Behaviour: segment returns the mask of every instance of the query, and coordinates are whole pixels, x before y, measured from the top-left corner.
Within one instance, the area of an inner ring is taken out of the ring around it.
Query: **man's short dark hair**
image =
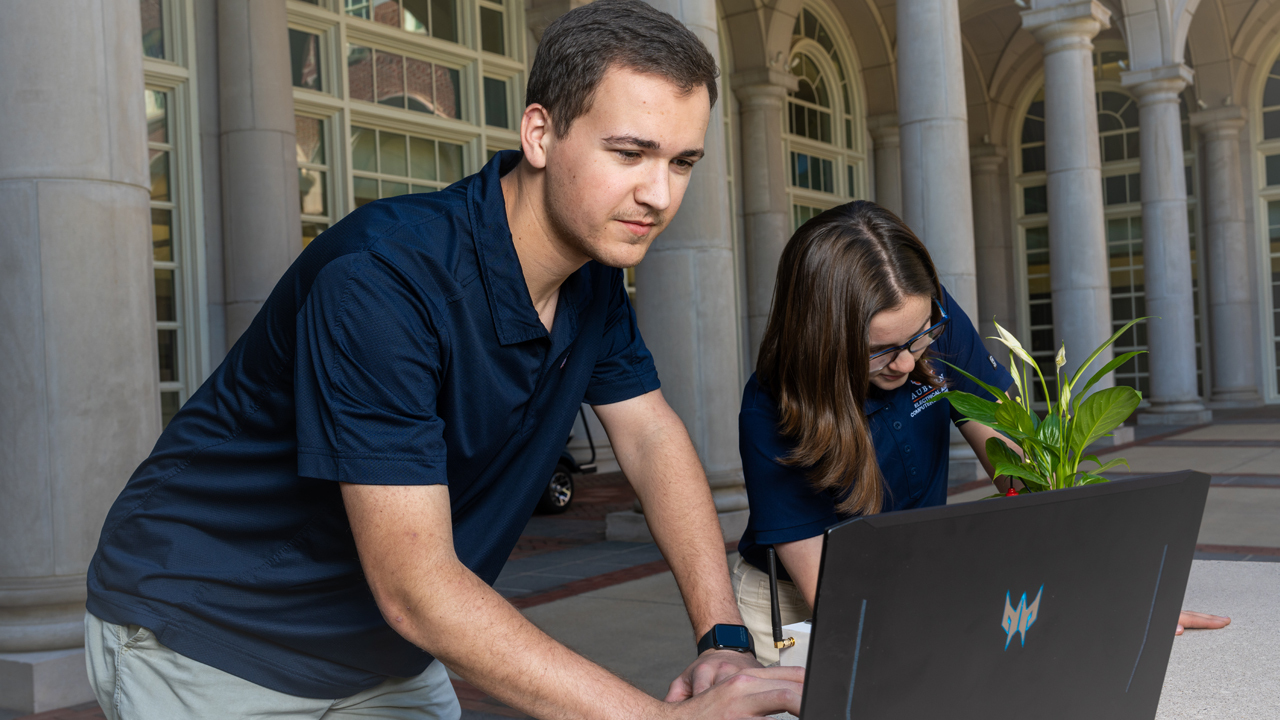
[[[594,94],[608,68],[615,66],[662,77],[688,94],[701,85],[707,87],[712,107],[717,99],[717,66],[706,46],[680,21],[640,0],[597,0],[566,13],[550,24],[544,33],[531,69],[526,94],[527,104],[539,104],[548,110],[555,133],[564,137],[574,121],[589,111]]]

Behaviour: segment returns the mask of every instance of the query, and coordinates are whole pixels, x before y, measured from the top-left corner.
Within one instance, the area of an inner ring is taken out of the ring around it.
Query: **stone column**
[[[1205,180],[1203,191],[1206,235],[1201,256],[1208,267],[1212,364],[1211,403],[1220,407],[1247,407],[1259,405],[1263,402],[1258,387],[1256,332],[1254,318],[1257,305],[1251,264],[1254,260],[1247,233],[1241,162],[1241,130],[1245,124],[1245,112],[1238,106],[1230,106],[1191,114],[1191,121],[1202,133]]]
[[[726,541],[736,541],[746,528],[747,504],[738,449],[737,417],[742,389],[738,375],[738,334],[734,265],[724,132],[717,105],[711,116],[704,143],[706,154],[695,168],[681,206],[668,228],[659,236],[636,271],[636,311],[642,333],[652,353],[663,385],[663,394],[684,423],[706,471]],[[683,21],[710,48],[719,48],[714,2],[670,2],[650,0],[651,4]],[[634,539],[642,524],[637,513],[613,513],[606,519],[609,539]]]
[[[1100,3],[1089,0],[1022,12],[1023,24],[1043,46],[1045,74],[1046,152],[1049,233],[1051,261],[1051,290],[1056,344],[1066,344],[1067,372],[1074,372],[1081,362],[1111,335],[1110,290],[1104,220],[1091,39],[1109,24],[1110,13]],[[1098,368],[1111,360],[1112,352],[1103,352],[1091,367]],[[1113,386],[1113,377],[1098,382],[1097,389]]]
[[[958,0],[899,0],[896,9],[899,115],[901,140],[902,218],[928,248],[945,286],[969,314],[977,312],[977,298],[967,116]]]
[[[139,5],[135,0],[85,0],[75,12],[15,12],[0,27],[0,163],[0,386],[0,706],[24,714],[90,701],[82,648],[86,571],[109,506],[160,433],[153,271],[150,256],[150,196]]]
[[[1197,387],[1197,358],[1184,157],[1178,96],[1191,80],[1192,70],[1180,64],[1124,73],[1121,81],[1137,95],[1139,107],[1142,168],[1141,183],[1146,314],[1154,317],[1147,322],[1150,376],[1149,410],[1138,415],[1139,424],[1168,424],[1185,425],[1211,422],[1212,413],[1203,406]]]
[[[295,132],[285,3],[254,0],[219,0],[217,5],[223,226],[227,347],[231,346],[248,326],[281,276],[302,250]]]
[[[769,313],[779,260],[792,229],[792,214],[786,188],[788,170],[783,148],[783,120],[787,91],[798,88],[798,80],[792,75],[774,70],[741,72],[733,77],[732,85],[740,105],[741,164],[742,195],[747,268],[747,304],[749,336],[749,368],[754,369]]]
[[[1000,174],[1005,168],[1006,150],[993,144],[970,148],[978,302],[974,322],[989,349],[999,358],[1007,358],[1007,349],[997,341],[985,339],[996,335],[993,319],[1011,332],[1017,332],[1014,254],[1012,239],[1006,228],[1005,194]]]
[[[902,211],[902,177],[900,147],[900,132],[897,114],[886,114],[868,118],[867,127],[873,142],[873,150],[875,193],[875,202],[901,217]]]

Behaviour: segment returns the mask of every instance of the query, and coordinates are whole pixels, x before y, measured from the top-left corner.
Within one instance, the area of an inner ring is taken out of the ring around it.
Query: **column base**
[[[1215,392],[1206,406],[1213,409],[1230,409],[1259,407],[1265,404],[1261,396],[1253,388],[1246,391],[1232,392]]]
[[[1186,426],[1212,423],[1213,417],[1212,409],[1197,410],[1164,412],[1152,411],[1146,411],[1135,414],[1137,425],[1155,425]]]
[[[655,542],[643,514],[632,510],[609,513],[606,517],[606,540],[622,542]],[[737,510],[718,513],[723,538],[725,542],[737,542],[745,531],[749,514],[749,510]]]
[[[40,652],[0,653],[0,708],[26,714],[38,713],[94,701],[95,697],[88,680],[85,664],[85,652],[83,648]]]

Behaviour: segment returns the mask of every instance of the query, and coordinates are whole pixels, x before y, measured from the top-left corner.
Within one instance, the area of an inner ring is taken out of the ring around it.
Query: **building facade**
[[[1115,351],[1151,350],[1115,370],[1113,380],[1144,392],[1139,422],[1190,424],[1206,421],[1213,409],[1280,401],[1280,0],[651,0],[686,23],[721,60],[721,99],[683,209],[640,266],[628,272],[643,332],[655,355],[668,398],[691,431],[723,515],[740,521],[746,506],[737,454],[736,409],[768,316],[777,259],[792,230],[818,212],[853,199],[873,199],[900,214],[928,245],[946,285],[988,336],[999,321],[1046,363],[1065,342],[1070,366],[1131,318],[1159,316],[1122,334]],[[515,149],[526,72],[546,25],[582,0],[78,0],[58,12],[11,12],[0,26],[0,201],[7,219],[0,234],[0,537],[0,672],[32,678],[19,710],[67,705],[83,687],[38,679],[75,675],[86,569],[107,507],[163,427],[245,329],[280,275],[313,238],[354,208],[379,198],[437,190],[477,170],[498,150]]]

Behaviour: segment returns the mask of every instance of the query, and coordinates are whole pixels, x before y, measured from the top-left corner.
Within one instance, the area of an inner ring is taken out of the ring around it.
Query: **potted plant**
[[[1018,394],[1012,398],[1000,389],[990,386],[950,363],[945,363],[989,392],[999,400],[995,402],[959,391],[940,393],[967,419],[995,429],[1018,445],[1025,455],[1022,459],[998,438],[989,438],[985,447],[995,475],[1021,479],[1026,491],[1035,492],[1106,482],[1101,473],[1119,465],[1128,466],[1127,460],[1119,458],[1103,463],[1093,454],[1084,454],[1085,448],[1122,424],[1141,402],[1141,393],[1127,385],[1107,388],[1089,395],[1089,390],[1106,375],[1144,351],[1127,352],[1111,360],[1090,377],[1079,392],[1074,391],[1086,368],[1122,334],[1145,317],[1130,321],[1093,352],[1069,380],[1061,376],[1061,369],[1065,364],[1065,344],[1055,357],[1056,400],[1050,396],[1050,389],[1038,365],[1015,337],[997,323],[998,341],[1010,349],[1010,366]],[[1042,419],[1032,407],[1032,383],[1035,379],[1028,372],[1028,365],[1033,367],[1048,401],[1048,412]],[[1097,466],[1090,470],[1081,470],[1080,465],[1087,461]]]

